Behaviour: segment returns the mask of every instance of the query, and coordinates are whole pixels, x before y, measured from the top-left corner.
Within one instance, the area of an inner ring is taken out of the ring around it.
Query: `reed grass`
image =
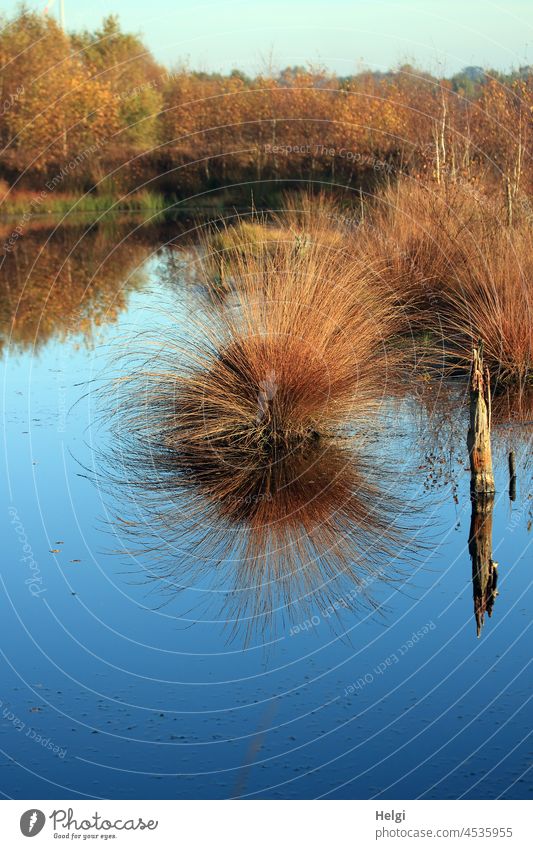
[[[409,306],[413,326],[421,332],[430,333],[446,351],[454,366],[466,371],[469,367],[473,345],[480,339],[484,342],[485,360],[491,371],[493,384],[497,389],[512,382],[522,387],[530,382],[533,351],[533,291],[530,282],[533,270],[530,223],[524,217],[511,227],[505,225],[504,208],[498,200],[479,195],[471,186],[460,183],[433,187],[412,181],[403,180],[377,197],[367,223],[358,232],[358,244],[375,276],[397,292],[399,302]]]
[[[388,340],[397,333],[404,319],[393,303],[392,295],[370,281],[361,262],[346,262],[343,254],[317,243],[310,243],[305,251],[295,251],[292,242],[277,242],[274,246],[262,244],[240,252],[233,257],[234,295],[204,330],[211,344],[198,368],[180,385],[183,392],[179,427],[194,449],[207,438],[215,443],[235,440],[256,452],[260,446],[288,445],[306,435],[328,431],[379,402],[375,387],[386,385],[388,373],[398,359],[389,349]],[[202,408],[201,423],[196,417]]]
[[[280,208],[268,215],[254,211],[248,219],[239,218],[235,224],[220,223],[209,228],[204,234],[200,244],[200,256],[208,282],[216,294],[230,291],[235,282],[232,277],[233,264],[239,260],[264,257],[265,251],[273,255],[279,243],[287,243],[295,255],[305,251],[312,245],[344,252],[349,245],[345,223],[347,216],[341,209],[334,199],[324,193],[294,192],[282,194]]]
[[[231,265],[235,286],[226,301],[208,306],[185,330],[177,324],[155,341],[153,353],[137,351],[137,366],[114,386],[117,396],[113,403],[120,427],[120,453],[113,459],[118,472],[111,482],[114,494],[121,485],[132,502],[131,515],[119,526],[128,534],[154,537],[144,550],[151,556],[148,576],[171,593],[204,575],[228,588],[225,610],[233,625],[245,618],[251,633],[267,624],[278,609],[295,622],[305,606],[343,596],[349,609],[368,596],[368,584],[379,575],[393,577],[395,553],[402,545],[402,531],[391,521],[398,508],[382,460],[375,463],[372,452],[378,433],[387,433],[386,399],[404,391],[404,355],[389,341],[406,328],[393,296],[368,276],[362,262],[347,262],[343,252],[316,242],[295,253],[293,240],[240,246]]]
[[[481,338],[484,346],[484,359],[490,370],[493,384],[497,391],[510,384],[524,390],[533,385],[533,290],[531,284],[533,269],[533,256],[529,226],[521,225],[511,228],[501,227],[487,234],[456,274],[456,278],[447,289],[443,323],[452,353],[457,353],[465,364],[470,358],[472,347]]]

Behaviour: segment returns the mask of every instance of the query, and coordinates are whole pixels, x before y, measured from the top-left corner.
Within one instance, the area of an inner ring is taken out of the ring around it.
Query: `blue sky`
[[[158,59],[168,65],[187,60],[191,67],[205,70],[228,70],[236,66],[252,73],[270,62],[276,68],[309,62],[324,64],[339,73],[351,73],[365,67],[384,70],[404,61],[414,61],[424,68],[444,74],[452,73],[467,65],[491,66],[502,70],[533,62],[533,3],[529,0],[439,0],[297,0],[195,0],[89,0],[64,0],[67,28],[94,28],[107,13],[118,13],[124,28],[141,33]],[[42,12],[50,4],[50,14],[57,15],[60,0],[30,0],[27,5]],[[4,0],[3,7],[9,14],[18,4],[13,0]]]

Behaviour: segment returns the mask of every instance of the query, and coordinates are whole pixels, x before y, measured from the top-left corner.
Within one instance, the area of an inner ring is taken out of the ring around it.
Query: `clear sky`
[[[409,0],[209,0],[64,0],[66,28],[95,28],[106,14],[117,13],[124,29],[141,33],[158,60],[170,65],[185,61],[195,69],[226,71],[236,66],[248,72],[259,70],[270,62],[276,68],[309,62],[323,64],[341,74],[349,74],[363,67],[384,70],[404,61],[414,61],[420,66],[442,74],[450,74],[468,65],[489,66],[504,70],[533,62],[533,0]],[[61,0],[29,0],[28,7],[42,11],[49,5],[49,14],[57,15]],[[18,4],[13,0],[3,0],[3,9],[11,14]]]

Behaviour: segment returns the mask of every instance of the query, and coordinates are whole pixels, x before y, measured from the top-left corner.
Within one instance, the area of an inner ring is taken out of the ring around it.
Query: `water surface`
[[[95,457],[111,437],[98,420],[93,387],[102,382],[117,343],[168,320],[189,321],[201,297],[189,275],[176,273],[176,254],[166,246],[180,231],[127,223],[112,232],[103,227],[29,232],[4,264],[0,310],[4,406],[4,525],[1,579],[2,673],[0,695],[0,790],[15,798],[231,798],[525,798],[531,794],[531,521],[530,428],[497,424],[494,439],[497,493],[493,517],[493,557],[498,563],[498,595],[477,639],[468,537],[471,517],[467,468],[465,411],[457,406],[451,418],[435,401],[443,391],[438,386],[425,389],[426,402],[405,400],[383,454],[395,459],[394,476],[422,543],[400,582],[375,581],[371,589],[377,611],[366,605],[342,612],[338,625],[321,601],[285,627],[248,635],[245,629],[229,629],[206,576],[180,594],[162,596],[156,584],[143,581],[143,562],[116,550],[129,545],[109,519],[114,497],[90,479]],[[508,500],[508,449],[517,451],[518,496]],[[116,492],[116,513],[124,511],[124,492]]]

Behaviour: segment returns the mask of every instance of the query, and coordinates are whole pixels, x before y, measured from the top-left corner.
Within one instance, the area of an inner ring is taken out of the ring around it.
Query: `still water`
[[[418,400],[406,399],[393,410],[394,427],[377,452],[393,471],[398,521],[416,541],[411,558],[398,539],[385,567],[395,579],[372,581],[372,604],[343,605],[347,583],[330,606],[321,598],[277,625],[270,621],[258,629],[240,628],[237,604],[229,615],[223,599],[231,583],[230,566],[221,571],[217,552],[178,593],[164,592],[157,580],[148,581],[150,555],[137,556],[120,527],[129,494],[100,482],[98,468],[117,434],[106,428],[95,388],[121,372],[116,347],[163,324],[192,321],[203,297],[176,245],[185,244],[187,225],[158,227],[127,222],[120,225],[30,230],[3,264],[0,311],[4,411],[3,534],[1,580],[0,791],[12,798],[528,798],[531,794],[531,612],[532,526],[531,426],[510,423],[504,412],[495,417],[494,448],[497,492],[492,523],[492,556],[498,564],[497,596],[477,598],[478,623],[475,616],[469,534],[471,520],[465,414],[459,388],[451,416],[441,387],[428,386]],[[508,499],[508,450],[516,452],[518,472],[516,499]],[[186,576],[194,572],[194,560],[185,542],[175,552],[177,573],[187,559]],[[172,532],[187,531],[187,499],[174,514]]]

